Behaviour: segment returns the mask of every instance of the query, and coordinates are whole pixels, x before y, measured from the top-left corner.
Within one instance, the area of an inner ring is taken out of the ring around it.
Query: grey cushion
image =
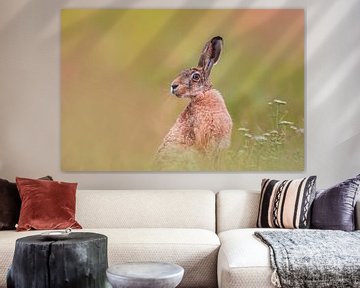
[[[323,229],[336,230],[353,231],[355,228],[355,207],[356,197],[359,190],[360,180],[360,173],[358,176],[344,181],[327,189],[317,191],[312,208],[311,227],[315,229]]]

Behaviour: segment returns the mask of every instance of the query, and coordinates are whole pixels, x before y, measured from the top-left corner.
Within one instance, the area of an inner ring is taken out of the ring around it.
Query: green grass
[[[286,107],[289,103],[278,99],[274,99],[269,103],[269,116],[271,125],[270,129],[262,129],[260,127],[253,131],[246,127],[236,127],[236,122],[234,126],[232,148],[227,152],[222,165],[230,170],[255,171],[282,171],[299,171],[304,169],[304,129],[292,121],[288,120],[289,116]]]

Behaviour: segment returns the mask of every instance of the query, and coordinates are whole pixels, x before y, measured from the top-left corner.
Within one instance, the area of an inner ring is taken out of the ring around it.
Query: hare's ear
[[[199,67],[202,68],[205,73],[205,77],[208,78],[212,68],[212,66],[216,64],[220,56],[223,44],[223,40],[221,36],[216,36],[206,43],[204,48],[201,54],[198,64]]]

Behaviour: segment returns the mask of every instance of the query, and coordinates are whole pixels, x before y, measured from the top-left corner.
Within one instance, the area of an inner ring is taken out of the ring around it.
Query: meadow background
[[[232,144],[219,171],[299,171],[304,169],[304,11],[299,9],[284,9],[178,10],[146,10],[66,9],[61,12],[61,163],[63,171],[151,171],[155,154],[164,137],[188,102],[170,95],[170,84],[182,69],[196,65],[205,42],[217,34],[224,38],[224,48],[219,62],[213,69],[211,76],[214,87],[222,93],[233,121]]]

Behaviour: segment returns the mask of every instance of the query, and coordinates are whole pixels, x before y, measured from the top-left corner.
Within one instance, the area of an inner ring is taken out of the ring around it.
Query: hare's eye
[[[194,72],[192,75],[192,80],[196,81],[200,81],[201,77],[200,73],[198,72]]]

